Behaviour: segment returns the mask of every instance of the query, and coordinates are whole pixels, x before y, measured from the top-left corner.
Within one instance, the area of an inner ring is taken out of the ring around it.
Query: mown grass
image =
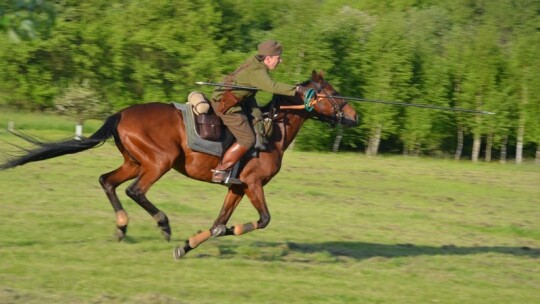
[[[269,228],[238,237],[211,239],[178,262],[173,261],[172,249],[198,230],[208,228],[219,212],[226,188],[190,180],[171,171],[149,191],[149,198],[170,217],[173,234],[170,244],[162,239],[152,219],[123,193],[125,185],[118,190],[131,219],[127,240],[121,243],[113,241],[114,215],[97,181],[98,176],[117,167],[122,161],[113,144],[106,144],[100,148],[82,153],[30,164],[0,173],[0,303],[423,303],[535,303],[540,296],[540,232],[540,168],[532,165],[521,166],[396,157],[369,158],[359,154],[330,154],[290,151],[286,153],[282,170],[265,189],[272,218]],[[33,124],[48,124],[52,118],[32,115],[25,130],[44,137],[59,138],[71,136],[70,128],[33,128]],[[247,198],[240,204],[230,223],[241,223],[258,219]],[[1,129],[0,149],[13,149],[5,142],[22,143]]]

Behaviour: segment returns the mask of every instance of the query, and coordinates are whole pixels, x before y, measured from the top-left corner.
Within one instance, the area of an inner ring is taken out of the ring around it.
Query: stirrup
[[[212,182],[217,183],[226,184],[224,185],[237,184],[244,184],[241,180],[231,176],[231,171],[229,170],[222,170],[212,169],[211,171],[213,172],[212,177]]]

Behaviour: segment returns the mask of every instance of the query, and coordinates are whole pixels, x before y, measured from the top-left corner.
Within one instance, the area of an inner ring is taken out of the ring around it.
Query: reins
[[[340,124],[344,115],[342,110],[342,106],[335,100],[336,96],[326,95],[322,97],[317,96],[317,93],[323,91],[326,85],[311,81],[313,82],[317,89],[309,88],[304,95],[304,104],[300,105],[283,105],[278,108],[288,110],[288,109],[299,110],[305,110],[310,113],[314,108],[317,103],[320,99],[327,98],[332,106],[336,120],[332,120],[331,123],[336,124]],[[343,106],[346,104],[344,102]]]
[[[309,112],[313,110],[315,105],[318,101],[316,97],[316,91],[311,88],[306,91],[304,98],[304,104],[302,105],[288,105],[280,106],[280,109],[296,109],[300,110],[304,109]]]

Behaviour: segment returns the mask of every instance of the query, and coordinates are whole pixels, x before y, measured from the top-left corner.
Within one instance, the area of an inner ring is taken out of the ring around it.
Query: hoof
[[[169,228],[168,230],[162,229],[161,232],[162,236],[164,237],[167,242],[169,242],[171,238],[171,232]]]
[[[225,235],[227,229],[225,225],[221,224],[211,229],[211,234],[213,238]]]
[[[158,228],[160,228],[162,234],[165,239],[165,240],[170,241],[171,235],[171,230],[168,218],[164,213],[160,211],[155,215],[152,217],[156,220]]]
[[[127,230],[127,226],[117,226],[114,235],[117,241],[119,242],[123,240],[126,235]]]
[[[186,255],[186,252],[182,246],[178,246],[174,249],[173,254],[173,256],[176,261],[180,260],[180,259]]]

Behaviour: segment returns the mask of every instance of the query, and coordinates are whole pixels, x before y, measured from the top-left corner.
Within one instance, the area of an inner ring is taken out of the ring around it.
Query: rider
[[[234,164],[253,146],[261,150],[265,149],[265,139],[262,133],[262,113],[255,98],[257,91],[253,90],[234,88],[223,86],[215,89],[212,95],[211,105],[215,113],[220,116],[223,122],[231,132],[236,140],[233,144],[224,154],[219,165],[213,171],[212,182],[230,184],[242,184],[240,180],[231,176],[231,170]],[[230,85],[253,87],[271,93],[289,96],[293,96],[297,93],[303,93],[305,89],[301,86],[285,84],[273,81],[269,75],[269,70],[275,69],[281,61],[282,45],[275,40],[262,41],[258,46],[258,54],[250,57],[234,72],[225,77],[224,83]],[[252,117],[255,133],[248,119],[248,114]]]

